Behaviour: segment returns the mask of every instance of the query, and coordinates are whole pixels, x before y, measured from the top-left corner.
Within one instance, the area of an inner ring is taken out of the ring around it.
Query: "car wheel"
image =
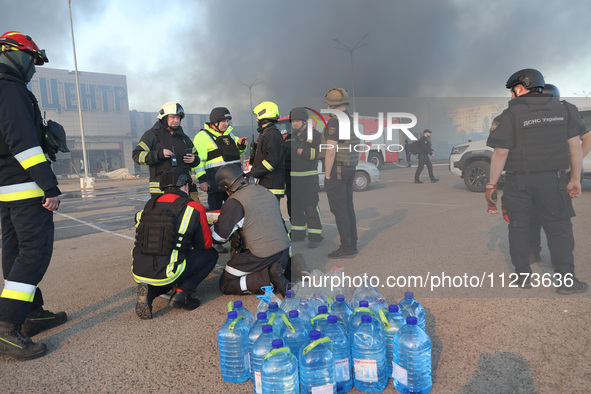
[[[484,192],[486,189],[486,184],[488,183],[490,172],[490,163],[483,161],[477,161],[469,164],[464,170],[463,174],[464,182],[466,186],[470,191],[475,192]]]
[[[367,161],[370,163],[374,164],[379,170],[384,163],[382,155],[380,153],[372,152],[370,153],[369,153]]]
[[[366,190],[369,186],[370,182],[370,178],[368,174],[362,171],[356,171],[353,186],[353,190],[357,192],[360,192]]]

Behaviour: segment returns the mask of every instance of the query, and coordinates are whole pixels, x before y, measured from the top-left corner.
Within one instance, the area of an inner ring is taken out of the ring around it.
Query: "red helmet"
[[[0,45],[4,50],[4,46],[8,46],[12,48],[12,50],[21,50],[33,56],[34,64],[37,65],[42,65],[46,62],[49,62],[44,50],[40,50],[30,36],[14,31],[9,31],[0,36]]]

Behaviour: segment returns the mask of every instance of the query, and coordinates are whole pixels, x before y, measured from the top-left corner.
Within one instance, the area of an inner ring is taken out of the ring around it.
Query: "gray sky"
[[[228,106],[237,124],[250,124],[248,89],[239,82],[265,81],[253,89],[253,104],[266,100],[277,101],[282,115],[288,114],[293,98],[320,96],[334,86],[345,87],[351,94],[351,66],[349,52],[335,48],[334,37],[351,47],[367,33],[366,45],[354,52],[356,97],[389,97],[508,96],[503,84],[513,72],[522,68],[537,68],[544,74],[546,81],[557,85],[565,97],[591,91],[590,53],[586,42],[591,36],[591,3],[587,0],[553,1],[525,0],[426,0],[404,1],[300,0],[296,1],[238,0],[171,0],[166,2],[153,0],[71,0],[79,70],[127,75],[130,109],[155,112],[166,101],[177,100],[191,113],[208,113],[215,106]],[[30,35],[40,47],[46,49],[52,68],[74,69],[67,0],[23,0],[18,7],[1,7],[0,24],[4,30],[16,30]]]

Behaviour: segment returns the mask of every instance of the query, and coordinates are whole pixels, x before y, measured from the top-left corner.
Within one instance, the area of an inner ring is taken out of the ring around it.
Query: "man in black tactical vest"
[[[543,75],[535,69],[524,69],[512,74],[505,86],[511,90],[512,96],[507,109],[492,122],[487,145],[495,148],[491,160],[489,183],[486,188],[487,213],[497,214],[497,182],[504,168],[506,174],[502,200],[503,215],[508,222],[510,254],[521,288],[530,288],[534,285],[541,286],[544,282],[531,277],[532,271],[529,262],[529,243],[530,221],[532,212],[536,211],[546,234],[554,268],[553,285],[561,295],[588,291],[587,283],[579,281],[574,275],[573,237],[563,190],[567,191],[573,199],[581,194],[580,179],[582,156],[579,134],[582,119],[570,115],[566,108],[557,98],[541,93],[545,85]],[[571,171],[570,181],[564,182],[564,172],[570,167]]]
[[[285,225],[282,219],[278,199],[268,189],[259,185],[248,185],[242,170],[234,165],[226,165],[217,170],[216,182],[221,189],[226,191],[230,196],[222,206],[219,217],[212,227],[212,235],[215,242],[224,243],[230,240],[232,248],[232,254],[220,279],[220,290],[225,294],[251,294],[260,292],[262,286],[273,285],[284,297],[288,281],[284,274],[289,262],[289,251],[290,243]]]

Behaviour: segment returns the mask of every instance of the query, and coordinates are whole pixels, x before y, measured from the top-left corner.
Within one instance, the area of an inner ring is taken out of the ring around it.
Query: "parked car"
[[[378,183],[380,179],[380,174],[378,168],[374,164],[364,161],[360,161],[356,167],[356,171],[353,186],[354,191],[359,192],[367,190],[371,184]],[[323,171],[321,161],[318,165],[319,177],[319,183],[322,188],[324,186],[325,174]]]

